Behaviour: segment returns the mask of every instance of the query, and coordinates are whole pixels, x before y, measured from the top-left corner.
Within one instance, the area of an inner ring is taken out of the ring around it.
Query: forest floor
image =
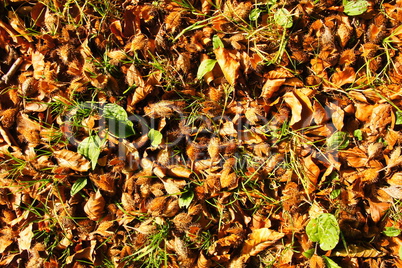
[[[402,133],[402,1],[355,0],[294,1],[178,0],[173,1],[107,0],[3,0],[0,6],[0,267],[199,267],[402,267]]]

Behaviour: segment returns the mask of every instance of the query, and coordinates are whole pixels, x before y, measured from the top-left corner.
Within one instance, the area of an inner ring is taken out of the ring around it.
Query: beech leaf
[[[368,1],[364,0],[357,0],[355,1],[343,1],[344,9],[344,13],[345,13],[350,16],[355,16],[360,15],[367,11],[368,5],[369,5]]]
[[[313,242],[318,242],[321,249],[326,251],[331,250],[336,246],[339,240],[340,230],[337,220],[335,216],[329,213],[322,213],[316,218],[310,220],[306,227],[306,232],[309,238]]]

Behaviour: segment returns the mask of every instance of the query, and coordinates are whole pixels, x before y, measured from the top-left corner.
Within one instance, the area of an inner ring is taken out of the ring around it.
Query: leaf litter
[[[6,1],[0,7],[0,222],[2,229],[0,237],[0,266],[11,267],[305,267],[397,267],[402,266],[402,231],[401,119],[401,43],[402,1],[216,1],[86,1],[64,2],[56,1]]]

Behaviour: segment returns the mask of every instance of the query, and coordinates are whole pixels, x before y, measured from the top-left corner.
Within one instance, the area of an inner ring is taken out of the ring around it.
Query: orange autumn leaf
[[[294,91],[288,92],[284,94],[284,101],[288,104],[292,111],[292,116],[289,125],[295,128],[300,128],[309,125],[312,119],[313,111],[311,103],[308,97],[307,97],[299,91],[295,89]]]
[[[268,99],[272,97],[275,92],[277,92],[284,83],[286,80],[286,78],[281,78],[277,79],[268,79],[265,83],[262,89],[261,96],[262,97],[266,99]]]
[[[351,67],[345,67],[344,70],[336,72],[335,72],[331,78],[331,82],[337,86],[340,87],[346,84],[349,84],[354,82],[356,78],[356,74],[353,68]]]

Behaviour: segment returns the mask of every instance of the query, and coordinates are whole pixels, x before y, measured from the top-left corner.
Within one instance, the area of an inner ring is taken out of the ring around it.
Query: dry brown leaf
[[[80,172],[84,172],[89,170],[90,168],[90,163],[85,157],[80,154],[66,149],[61,149],[63,150],[55,151],[53,154],[57,161],[58,161],[59,167],[62,167],[69,168],[76,171]]]
[[[391,153],[389,158],[386,158],[386,160],[387,166],[384,168],[388,171],[392,168],[400,165],[402,162],[401,147],[399,146],[397,147],[396,147],[392,153]]]
[[[263,228],[259,229],[256,229],[252,231],[248,238],[245,242],[243,247],[241,251],[241,255],[245,255],[246,254],[250,256],[254,256],[274,243],[285,236],[285,234],[280,232],[275,231],[268,228]]]
[[[320,174],[320,168],[316,165],[312,159],[312,155],[310,155],[302,159],[304,170],[305,168],[306,175],[312,184],[310,188],[309,186],[308,189],[311,191],[313,191],[317,185],[319,176]]]
[[[91,193],[89,198],[84,207],[84,210],[90,220],[97,221],[101,219],[104,214],[105,210],[105,200],[102,195],[99,189],[96,193]]]
[[[381,132],[385,130],[388,124],[390,124],[392,120],[391,115],[391,106],[388,104],[378,104],[373,108],[371,116],[368,125],[371,131],[371,135],[376,135]]]
[[[370,160],[377,157],[382,151],[384,145],[382,144],[384,143],[377,142],[375,143],[371,143],[368,145],[367,152],[368,156],[368,160]]]
[[[380,188],[384,191],[390,196],[393,198],[398,199],[402,199],[402,185],[391,185],[391,186],[383,188]]]
[[[344,126],[344,120],[345,112],[337,105],[333,103],[328,103],[329,108],[332,110],[332,115],[331,113],[332,121],[337,130],[342,131],[342,130]]]
[[[29,250],[31,247],[32,238],[34,237],[34,234],[32,230],[33,229],[33,225],[31,222],[26,228],[19,233],[18,243],[20,251],[21,252],[24,250]]]
[[[266,99],[268,99],[272,97],[274,93],[278,91],[283,84],[285,83],[286,79],[287,78],[283,78],[281,79],[268,79],[265,83],[262,89],[261,96],[262,97]]]
[[[219,132],[220,134],[221,135],[226,136],[230,136],[237,137],[238,132],[237,131],[234,127],[234,126],[233,122],[229,121],[222,124],[222,127]]]
[[[220,146],[219,138],[217,137],[212,137],[210,140],[209,144],[207,149],[212,161],[214,161],[218,159],[219,158]]]
[[[173,101],[163,100],[162,101],[155,103],[150,104],[144,108],[146,115],[152,118],[157,118],[166,117],[168,118],[172,116],[174,112],[178,109]]]
[[[199,256],[197,260],[197,268],[210,268],[212,265],[212,261],[208,258],[206,258],[202,252],[203,251],[201,251]]]
[[[251,124],[252,125],[256,125],[258,123],[259,119],[258,115],[259,116],[261,116],[259,109],[252,107],[246,109],[245,116],[247,119]]]
[[[13,243],[14,243],[15,236],[14,232],[11,227],[5,226],[0,230],[0,254],[3,254],[9,246]]]
[[[230,85],[235,85],[236,80],[239,76],[240,63],[238,58],[234,52],[228,50],[222,47],[219,48],[214,50],[215,56],[216,54],[216,59],[224,75],[224,76]]]
[[[331,78],[331,82],[337,86],[340,87],[346,84],[352,83],[354,82],[356,78],[356,74],[353,68],[351,67],[345,67],[343,71],[341,71],[335,72]]]
[[[299,91],[295,89],[294,91],[285,93],[283,97],[285,102],[288,104],[292,111],[292,116],[289,125],[297,129],[310,125],[313,115],[313,111],[311,103],[309,99],[303,94]]]
[[[128,85],[131,86],[144,87],[145,85],[145,83],[143,79],[141,74],[135,66],[135,64],[132,64],[128,70],[127,69],[126,80]]]
[[[45,56],[41,53],[38,51],[34,51],[36,52],[33,52],[31,58],[34,71],[33,77],[36,79],[39,79],[43,77],[45,68],[45,62],[44,60]]]
[[[324,261],[322,257],[315,254],[309,259],[309,261],[310,267],[313,268],[325,268],[326,266]]]
[[[319,125],[328,122],[330,118],[325,109],[318,101],[314,101],[313,106],[313,115],[314,121]]]
[[[375,202],[370,199],[368,199],[369,203],[369,207],[367,208],[366,209],[369,214],[370,214],[373,221],[377,223],[378,222],[381,220],[382,216],[384,216],[387,211],[391,205],[391,203],[385,202]]]
[[[400,172],[393,174],[391,178],[387,179],[387,183],[391,185],[392,186],[397,186],[402,187],[402,173]]]
[[[343,48],[346,46],[352,35],[353,27],[350,25],[348,16],[342,16],[342,22],[339,26],[337,30],[337,35],[339,38],[340,44],[342,47]]]
[[[135,106],[137,103],[144,99],[152,92],[154,88],[159,82],[162,77],[162,72],[153,72],[148,78],[144,86],[140,86],[136,88],[134,93],[133,94],[130,104],[131,107]]]
[[[172,166],[167,169],[167,173],[171,176],[173,176],[183,178],[189,178],[192,173],[193,172],[189,169],[185,167],[179,166]]]

